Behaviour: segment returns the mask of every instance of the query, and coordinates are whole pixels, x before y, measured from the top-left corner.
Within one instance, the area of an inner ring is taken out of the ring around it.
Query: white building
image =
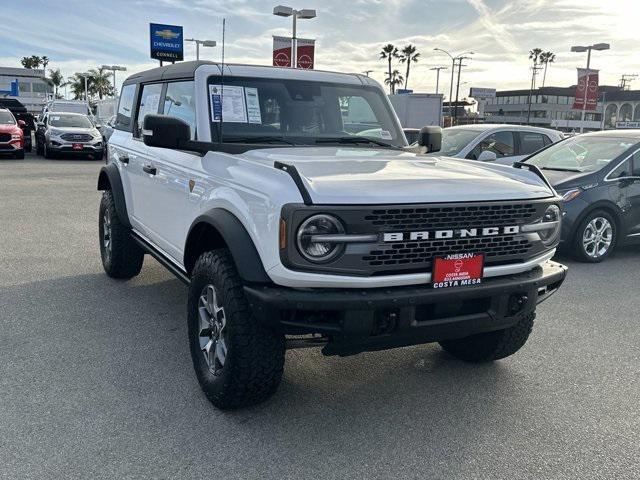
[[[40,113],[45,103],[53,94],[52,88],[45,80],[45,71],[40,69],[30,69],[6,67],[0,67],[0,90],[11,90],[11,82],[18,80],[19,96],[15,97],[0,92],[0,96],[11,98],[17,98],[27,109],[30,112],[36,114]]]

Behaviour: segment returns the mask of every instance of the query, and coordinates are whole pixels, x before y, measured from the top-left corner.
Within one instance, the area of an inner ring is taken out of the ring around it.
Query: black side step
[[[153,257],[162,265],[167,269],[186,285],[190,285],[190,279],[184,271],[168,259],[153,246],[134,232],[132,232],[131,237],[144,251]]]
[[[276,161],[274,163],[274,168],[282,170],[286,172],[291,176],[299,191],[303,199],[304,204],[308,206],[313,204],[311,197],[303,182],[301,177],[295,166]]]

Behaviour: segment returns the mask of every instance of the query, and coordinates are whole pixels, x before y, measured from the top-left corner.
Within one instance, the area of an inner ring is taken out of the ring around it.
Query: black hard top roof
[[[196,69],[202,65],[216,65],[216,62],[206,61],[187,61],[185,62],[180,62],[137,73],[130,76],[123,82],[124,85],[136,83],[143,83],[157,81],[170,80],[188,78],[192,78]]]

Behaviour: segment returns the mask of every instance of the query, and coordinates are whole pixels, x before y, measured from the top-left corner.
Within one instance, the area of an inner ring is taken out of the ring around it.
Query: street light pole
[[[361,73],[363,73],[368,77],[369,77],[370,73],[374,72],[372,71],[374,70],[366,70]]]
[[[287,6],[279,5],[273,8],[273,14],[277,16],[287,17],[291,16],[293,17],[292,36],[292,43],[291,41],[292,48],[290,66],[292,68],[296,68],[297,64],[297,19],[312,19],[316,17],[316,10],[310,9],[305,9],[297,10]]]
[[[435,93],[438,94],[439,92],[439,82],[440,70],[448,69],[446,68],[448,67],[439,66],[438,67],[434,67],[429,70],[433,71],[436,70],[436,86]]]
[[[83,72],[85,73],[76,73],[77,76],[80,76],[84,78],[85,96],[85,101],[88,105],[88,78],[91,74],[87,72]]]
[[[589,85],[590,71],[590,67],[591,51],[596,50],[601,51],[610,49],[610,45],[606,43],[599,43],[594,45],[584,46],[571,46],[571,52],[587,52],[587,63],[585,75],[584,88],[583,103],[581,113],[581,118],[580,133],[584,133],[584,126],[587,102],[587,96]],[[603,114],[604,117],[604,111]]]
[[[201,44],[204,47],[214,47],[217,45],[216,41],[210,40],[203,40],[192,38],[188,38],[190,39],[185,39],[185,41],[194,42],[196,45],[196,59],[198,62],[199,58],[199,50]]]
[[[439,51],[448,55],[452,62],[452,66],[450,86],[449,104],[449,117],[452,118],[452,99],[453,93],[454,75],[456,64],[457,58],[461,58],[465,55],[473,55],[474,53],[473,51],[465,52],[455,57],[445,50],[438,48],[434,48],[434,51]]]
[[[127,71],[126,67],[115,65],[103,65],[100,67],[104,70],[111,70],[113,73],[113,77],[114,99],[118,96],[116,84],[116,71]]]

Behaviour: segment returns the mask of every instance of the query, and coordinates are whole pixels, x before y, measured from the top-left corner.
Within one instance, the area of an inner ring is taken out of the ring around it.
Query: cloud
[[[572,44],[607,41],[613,46],[610,51],[593,53],[593,67],[601,69],[604,82],[614,85],[622,73],[640,72],[640,57],[637,52],[640,41],[640,0],[430,0],[305,0],[304,7],[318,9],[318,18],[298,22],[299,36],[317,39],[317,68],[353,72],[373,70],[372,76],[379,81],[383,81],[386,64],[378,59],[381,46],[390,42],[401,47],[411,42],[422,53],[419,62],[412,67],[409,87],[419,91],[433,91],[436,74],[428,69],[439,64],[450,68],[451,62],[447,56],[434,51],[435,46],[455,54],[471,50],[477,52],[462,71],[462,81],[478,87],[527,88],[530,76],[528,50],[537,47],[555,52],[558,60],[548,68],[547,84],[568,85],[575,83],[575,68],[585,63],[585,56],[568,52]],[[289,35],[292,21],[270,14],[276,2],[264,0],[125,0],[66,0],[64,9],[53,2],[23,0],[2,6],[5,18],[18,18],[29,12],[29,35],[17,24],[5,23],[0,31],[0,40],[3,44],[2,65],[19,66],[20,57],[34,54],[50,56],[52,68],[60,68],[66,76],[105,63],[127,65],[128,73],[158,65],[149,59],[148,22],[183,24],[186,36],[216,40],[219,47],[201,49],[202,58],[220,59],[222,18],[227,17],[226,59],[230,62],[271,64],[271,35]],[[187,59],[196,57],[194,45],[187,44],[184,51]],[[441,74],[441,86],[448,92],[449,70]]]

